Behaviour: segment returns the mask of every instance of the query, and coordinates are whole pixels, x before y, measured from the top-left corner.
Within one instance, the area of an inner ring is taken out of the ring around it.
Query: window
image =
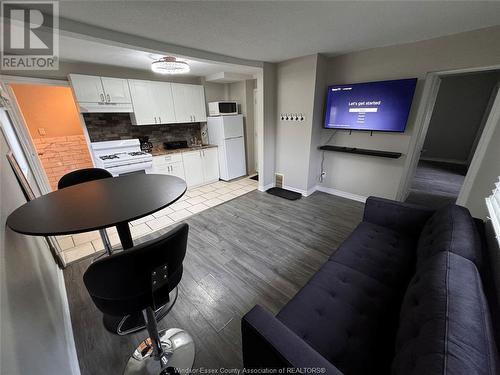
[[[496,236],[496,238],[500,246],[500,176],[498,181],[495,183],[495,187],[490,196],[486,198],[486,203],[489,214],[489,218],[491,219],[492,223]]]

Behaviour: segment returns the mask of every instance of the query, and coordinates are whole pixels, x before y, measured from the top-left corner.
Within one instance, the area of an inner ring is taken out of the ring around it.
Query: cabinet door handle
[[[104,95],[103,93],[100,94],[101,102],[105,102]]]
[[[110,95],[108,94],[106,95],[107,101],[108,102],[112,101],[110,99]]]

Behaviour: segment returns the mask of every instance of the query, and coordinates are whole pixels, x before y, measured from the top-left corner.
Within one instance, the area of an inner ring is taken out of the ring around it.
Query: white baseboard
[[[446,163],[459,165],[463,165],[467,166],[468,165],[467,161],[463,161],[454,159],[436,158],[430,157],[420,157],[420,160],[434,162],[441,162]]]
[[[310,195],[315,191],[316,191],[316,187],[313,188],[308,190],[298,189],[290,186],[284,185],[283,188],[284,189],[299,193],[303,196],[306,197]]]
[[[363,196],[343,191],[336,189],[318,185],[317,187],[316,185],[316,190],[341,197],[349,199],[360,202],[365,203],[368,197]]]
[[[258,190],[264,192],[273,187],[274,187],[274,183],[269,184],[264,186],[260,186],[259,185]]]

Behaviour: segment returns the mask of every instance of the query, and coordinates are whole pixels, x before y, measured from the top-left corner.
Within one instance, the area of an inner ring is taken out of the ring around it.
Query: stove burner
[[[147,155],[145,154],[147,153],[140,151],[136,152],[129,152],[128,155],[133,156]]]
[[[107,160],[116,159],[120,158],[116,155],[106,155],[98,157],[102,160]]]

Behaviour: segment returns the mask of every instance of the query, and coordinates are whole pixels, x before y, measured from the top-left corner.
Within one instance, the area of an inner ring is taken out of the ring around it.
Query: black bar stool
[[[181,224],[161,237],[96,261],[90,265],[83,277],[84,282],[91,297],[98,309],[106,315],[121,316],[142,313],[150,337],[141,342],[128,361],[124,374],[171,374],[173,369],[179,369],[188,373],[194,362],[195,349],[192,337],[183,330],[176,328],[158,331],[155,310],[169,303],[171,292],[175,291],[183,273],[183,261],[186,251],[188,231],[188,224]]]
[[[102,179],[109,178],[113,177],[111,173],[104,169],[96,168],[87,168],[73,171],[62,176],[58,183],[58,189],[60,189],[71,186],[90,181]],[[112,247],[109,238],[107,234],[106,229],[100,229],[99,231],[105,250],[108,255],[112,255]]]

